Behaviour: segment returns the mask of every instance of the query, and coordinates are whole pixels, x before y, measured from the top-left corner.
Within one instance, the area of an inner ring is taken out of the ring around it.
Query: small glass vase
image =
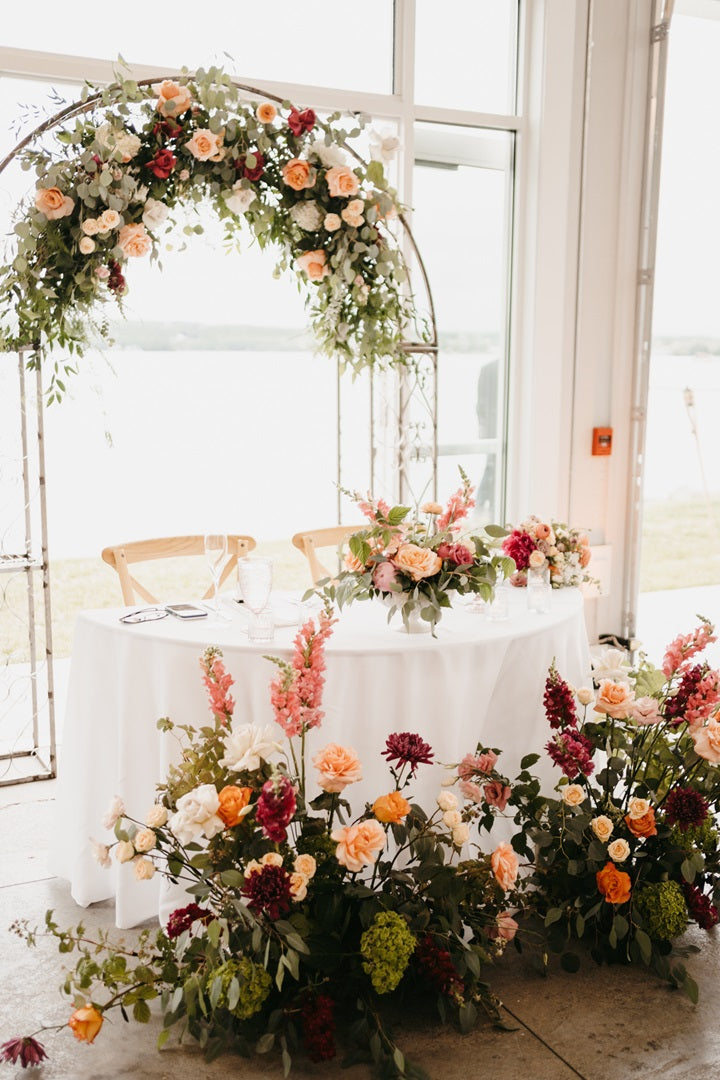
[[[552,590],[550,582],[549,566],[545,565],[537,568],[527,567],[527,608],[530,613],[547,614],[550,610],[551,596]]]

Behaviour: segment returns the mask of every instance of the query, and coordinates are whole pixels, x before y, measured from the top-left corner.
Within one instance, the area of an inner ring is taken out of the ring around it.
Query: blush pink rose
[[[463,780],[458,783],[458,788],[464,798],[479,805],[483,800],[483,792],[481,786],[470,780]]]
[[[374,819],[370,819],[358,823],[333,830],[330,837],[337,842],[336,857],[339,863],[354,873],[361,871],[364,866],[371,865],[375,862],[380,851],[384,848],[386,840],[385,832],[380,822]]]
[[[65,195],[56,186],[45,189],[38,189],[35,198],[35,205],[38,210],[43,213],[48,220],[57,220],[72,213],[75,204],[73,199]]]
[[[386,561],[376,564],[372,576],[373,586],[380,591],[387,592],[391,591],[391,587],[397,580],[397,573],[395,568],[391,562]]]
[[[616,719],[623,719],[630,715],[635,692],[625,683],[606,679],[601,681],[594,708],[597,712],[606,714]]]
[[[361,763],[354,749],[342,747],[332,742],[315,755],[312,760],[313,764],[318,772],[318,782],[320,787],[327,792],[337,793],[343,791],[346,786],[362,779],[362,768]]]
[[[223,157],[224,149],[222,145],[223,135],[214,133],[208,129],[196,129],[191,138],[185,145],[186,149],[199,161],[205,161],[209,160],[218,161]]]
[[[662,720],[662,716],[659,710],[658,702],[653,698],[644,696],[636,699],[632,702],[629,715],[639,726],[647,726],[657,723]]]
[[[442,570],[442,561],[434,551],[428,548],[423,548],[413,544],[403,544],[399,548],[393,559],[396,568],[405,573],[415,581],[419,581],[425,578],[430,577]]]
[[[483,791],[486,802],[491,806],[495,807],[502,812],[505,808],[512,791],[510,786],[502,784],[500,781],[494,780],[483,785]]]
[[[348,166],[336,166],[328,170],[325,177],[331,196],[336,197],[352,197],[356,195],[359,189],[359,180]]]
[[[501,842],[491,854],[491,868],[497,882],[504,891],[508,891],[514,884],[517,878],[519,866],[517,855],[508,842]]]
[[[144,224],[129,224],[122,227],[118,235],[118,243],[126,257],[141,257],[145,255],[150,251],[152,244],[151,239],[147,233]]]
[[[517,921],[507,912],[502,912],[497,915],[495,925],[488,928],[488,936],[492,939],[499,939],[507,941],[513,940],[519,928]]]
[[[488,774],[492,772],[498,760],[498,756],[492,749],[478,755],[466,754],[458,766],[458,776],[462,779],[469,779],[478,774]]]
[[[720,763],[720,724],[716,717],[711,717],[705,726],[695,729],[691,733],[695,746],[695,751],[699,756],[712,763]]]

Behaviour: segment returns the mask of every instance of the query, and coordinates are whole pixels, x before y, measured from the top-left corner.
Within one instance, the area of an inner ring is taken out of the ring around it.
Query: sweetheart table
[[[548,614],[528,613],[524,589],[510,590],[509,618],[496,623],[459,605],[443,614],[435,639],[429,634],[408,634],[387,624],[387,612],[380,603],[360,602],[343,611],[327,645],[323,725],[308,735],[308,763],[315,752],[331,741],[354,747],[363,763],[363,780],[345,791],[356,813],[393,786],[382,753],[389,732],[416,731],[432,746],[437,764],[421,767],[410,792],[429,812],[445,772],[439,763],[456,763],[479,742],[504,750],[497,767],[512,779],[524,754],[541,749],[550,736],[542,706],[544,680],[554,658],[563,677],[578,686],[589,682],[590,664],[582,597],[576,589],[554,590]],[[169,617],[155,622],[123,624],[120,610],[86,611],[79,616],[75,632],[61,760],[51,871],[71,882],[71,895],[82,907],[115,895],[117,926],[127,928],[158,915],[160,881],[136,882],[128,865],[104,870],[93,860],[90,837],[108,843],[113,837],[100,824],[113,796],[122,796],[129,814],[141,821],[154,800],[156,786],[180,752],[177,737],[157,731],[159,717],[199,727],[210,717],[198,661],[207,644],[221,648],[227,670],[234,677],[235,723],[273,721],[268,686],[276,670],[265,654],[289,658],[298,623],[293,617],[281,619],[272,644],[251,643],[244,631],[246,616],[241,608],[234,604],[230,619],[187,621]],[[554,784],[560,773],[543,758],[534,769]]]

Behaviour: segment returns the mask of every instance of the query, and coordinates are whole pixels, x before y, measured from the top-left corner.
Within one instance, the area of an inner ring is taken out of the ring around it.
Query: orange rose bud
[[[411,808],[409,803],[397,790],[377,798],[373,804],[372,810],[378,821],[385,823],[400,824],[409,812]]]
[[[631,895],[631,880],[628,874],[617,869],[614,863],[608,862],[603,869],[596,873],[596,880],[598,889],[603,896],[606,902],[613,904],[621,904],[627,902]]]
[[[625,818],[625,822],[629,830],[635,837],[642,838],[657,835],[654,809],[651,808],[641,817],[633,819],[628,814]]]
[[[87,1005],[76,1010],[69,1019],[68,1023],[76,1039],[89,1043],[93,1042],[103,1023],[103,1015],[91,1005]]]
[[[218,794],[219,803],[217,814],[227,827],[232,827],[238,824],[242,819],[242,810],[248,805],[252,792],[251,788],[240,788],[234,785],[227,785]]]

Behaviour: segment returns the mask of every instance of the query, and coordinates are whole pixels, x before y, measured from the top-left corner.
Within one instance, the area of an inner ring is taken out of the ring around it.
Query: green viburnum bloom
[[[416,945],[416,939],[401,916],[393,912],[382,912],[375,916],[371,925],[361,936],[360,951],[364,958],[363,969],[370,976],[374,989],[380,994],[390,992],[396,988],[403,976]]]
[[[680,885],[675,881],[663,881],[645,885],[635,894],[635,901],[644,921],[646,930],[652,939],[669,941],[682,934],[686,929],[688,918],[688,909]]]
[[[718,834],[713,825],[712,818],[708,817],[700,826],[691,826],[684,830],[678,825],[673,826],[670,833],[671,842],[688,853],[698,850],[708,854],[714,851],[717,845]]]
[[[247,957],[234,960],[230,960],[210,972],[207,977],[207,986],[211,987],[219,976],[222,980],[222,988],[217,1003],[217,1007],[226,1009],[239,1019],[247,1019],[259,1011],[270,993],[273,981],[267,971]],[[231,987],[234,978],[239,986],[239,996],[233,1001],[235,995]]]

